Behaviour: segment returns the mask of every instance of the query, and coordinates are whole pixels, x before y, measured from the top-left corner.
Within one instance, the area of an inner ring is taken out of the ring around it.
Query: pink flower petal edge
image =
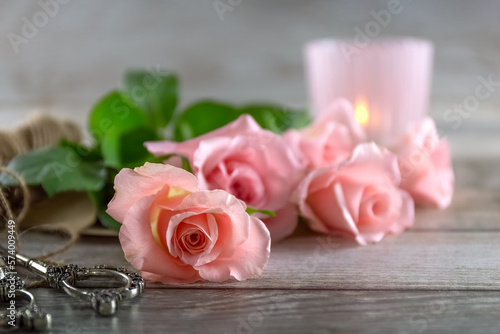
[[[352,238],[361,245],[379,241],[388,233],[400,233],[406,228],[412,226],[414,219],[414,206],[412,198],[403,190],[399,189],[400,175],[397,163],[397,157],[389,151],[369,143],[357,146],[351,158],[342,165],[318,169],[310,173],[299,186],[294,197],[299,205],[300,213],[308,222],[310,227],[315,231]]]
[[[117,193],[109,204],[108,213],[123,224],[120,231],[119,237],[125,257],[134,267],[142,271],[146,279],[171,284],[189,283],[204,279],[219,282],[226,280],[232,276],[238,280],[243,280],[260,275],[269,258],[270,250],[270,234],[262,221],[246,214],[246,204],[224,190],[198,190],[196,179],[192,174],[178,168],[161,164],[147,164],[134,170],[124,169],[117,175],[115,182]]]

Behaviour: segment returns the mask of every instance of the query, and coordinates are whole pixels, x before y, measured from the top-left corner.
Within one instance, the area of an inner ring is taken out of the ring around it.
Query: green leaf
[[[235,108],[229,105],[211,101],[203,101],[190,106],[182,112],[177,121],[174,133],[174,140],[178,141],[182,141],[196,137],[219,128],[237,119],[240,114]]]
[[[56,146],[28,152],[28,153],[16,157],[9,162],[8,168],[19,173],[28,185],[41,185],[45,192],[50,196],[60,192],[73,190],[80,191],[99,190],[104,186],[106,175],[106,170],[100,161],[86,161],[76,154],[72,149],[67,147]],[[17,183],[13,178],[3,174],[0,178],[0,183],[5,186],[17,185]]]
[[[290,124],[290,128],[293,129],[300,129],[304,128],[312,123],[313,119],[312,115],[306,110],[296,110],[298,111],[291,112],[290,117],[291,119]]]
[[[249,207],[247,207],[246,212],[250,215],[251,215],[255,213],[261,213],[271,217],[275,217],[276,215],[277,214],[273,211],[267,210],[261,210]]]
[[[256,104],[254,105],[248,105],[239,109],[240,113],[251,115],[259,124],[262,128],[267,129],[276,133],[282,133],[291,128],[300,128],[309,124],[311,120],[309,113],[305,111],[294,111],[276,105],[266,104]]]
[[[112,198],[114,194],[114,190],[112,184],[107,184],[102,190],[96,191],[88,192],[89,197],[96,207],[97,209],[97,215],[100,222],[104,227],[114,230],[119,230],[122,224],[117,221],[109,215],[106,211],[107,205]]]
[[[119,168],[132,168],[143,165],[147,161],[151,161],[155,156],[149,153],[144,145],[144,142],[149,141],[155,141],[160,139],[156,132],[148,128],[141,127],[143,128],[136,128],[121,134],[116,138],[117,142],[116,143],[110,139],[109,142],[113,142],[114,148],[109,148],[109,151],[116,153],[116,158],[119,163]]]
[[[191,173],[193,173],[191,164],[190,163],[189,159],[188,159],[185,157],[181,156],[182,164],[182,169],[183,169]]]
[[[155,126],[163,128],[168,124],[171,119],[177,105],[178,99],[178,79],[174,74],[168,73],[164,73],[151,69],[150,71],[144,70],[132,70],[127,72],[124,79],[125,85],[125,93],[131,101],[147,113]]]
[[[61,147],[70,149],[74,151],[81,159],[88,161],[101,161],[103,157],[102,157],[99,146],[96,146],[89,148],[77,143],[67,141],[66,139],[62,139],[60,143]]]
[[[147,115],[139,108],[131,102],[128,98],[118,91],[113,91],[101,99],[93,108],[90,114],[89,121],[89,130],[98,142],[104,137],[125,132],[138,127],[149,127],[149,121]]]
[[[174,140],[179,141],[187,140],[217,129],[235,120],[243,114],[248,114],[252,116],[262,128],[270,130],[276,133],[281,133],[291,128],[300,128],[304,127],[310,123],[312,119],[307,111],[291,110],[277,105],[267,104],[253,104],[244,106],[239,108],[230,105],[212,101],[203,101],[192,105],[182,112],[177,121],[174,133]]]
[[[150,156],[142,143],[147,140],[156,140],[160,139],[154,128],[152,127],[147,115],[122,94],[116,91],[109,94],[99,101],[92,111],[89,120],[89,127],[91,132],[97,140],[100,146],[105,165],[119,169],[141,164]]]
[[[100,208],[97,212],[97,216],[101,224],[105,227],[112,230],[116,230],[119,231],[122,225],[122,224],[117,221],[108,214],[105,210],[101,209]]]

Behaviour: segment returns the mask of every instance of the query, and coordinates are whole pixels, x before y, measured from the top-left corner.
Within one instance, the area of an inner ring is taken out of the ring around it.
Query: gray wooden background
[[[216,0],[230,7],[221,17],[214,6],[214,0],[136,1],[59,0],[57,8],[53,4],[55,0],[28,1],[20,0],[0,2],[0,127],[9,127],[20,122],[23,115],[36,108],[64,115],[83,124],[89,109],[100,96],[119,85],[123,71],[130,67],[161,67],[178,73],[182,80],[183,105],[204,96],[237,102],[268,100],[295,106],[307,106],[302,53],[302,45],[310,39],[328,37],[354,38],[356,26],[362,29],[374,18],[370,12],[388,9],[388,0],[365,1],[285,0]],[[445,111],[474,93],[480,76],[500,82],[500,2],[493,0],[468,1],[464,0],[401,0],[402,13],[392,15],[387,27],[381,27],[380,36],[415,36],[431,39],[435,44],[435,68],[430,113],[445,129],[456,155],[498,155],[500,151],[495,145],[485,143],[485,139],[496,138],[496,129],[500,122],[500,93],[498,88],[464,119],[458,129],[449,129],[450,124],[442,120]],[[14,34],[24,38],[23,29],[27,22],[41,26],[34,32],[25,29],[29,36],[17,44],[12,42]],[[482,143],[479,154],[476,143]]]
[[[451,207],[446,210],[418,210],[415,227],[400,236],[389,236],[379,244],[363,247],[303,231],[273,247],[271,259],[262,278],[239,283],[215,284],[201,283],[179,289],[151,283],[143,297],[125,304],[115,318],[100,318],[80,302],[48,289],[36,289],[35,293],[44,307],[54,315],[54,333],[164,332],[183,333],[282,333],[286,327],[288,333],[498,333],[499,291],[500,211],[498,190],[500,186],[500,87],[496,87],[455,129],[442,117],[448,109],[474,95],[480,77],[500,81],[500,1],[488,0],[401,0],[402,10],[380,31],[380,36],[416,36],[430,39],[436,44],[435,65],[430,112],[451,142],[457,179],[457,190]],[[294,106],[307,106],[301,46],[308,40],[321,37],[354,38],[356,27],[362,28],[374,18],[369,12],[387,9],[388,1],[252,0],[219,0],[232,8],[220,18],[211,0],[143,1],[64,0],[65,4],[49,7],[52,14],[44,23],[43,7],[55,3],[51,0],[32,1],[0,1],[0,128],[9,128],[20,123],[25,115],[36,109],[73,119],[83,125],[93,103],[106,92],[118,86],[123,72],[128,67],[161,67],[177,72],[182,78],[183,105],[204,96],[235,102],[269,100]],[[59,258],[69,262],[93,264],[97,261],[127,265],[116,238],[86,238]],[[19,45],[17,54],[9,38],[23,35],[23,26],[35,19],[44,24]],[[25,251],[34,256],[54,244],[36,235],[34,240],[24,243]]]

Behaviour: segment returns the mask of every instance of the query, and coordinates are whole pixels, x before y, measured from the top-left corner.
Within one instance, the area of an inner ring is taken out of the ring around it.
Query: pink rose
[[[440,208],[445,208],[451,203],[454,186],[454,175],[451,163],[451,158],[449,146],[447,141],[439,139],[434,121],[430,118],[426,118],[400,140],[395,150],[399,157],[399,164],[402,175],[402,182],[401,187],[409,192],[417,204],[432,206],[436,206]]]
[[[398,188],[401,178],[397,162],[397,157],[388,151],[377,146],[372,143],[358,145],[349,159],[343,163],[338,165],[315,170],[308,175],[299,186],[295,195],[302,215],[306,219],[313,230],[324,233],[341,235],[353,238],[360,244],[364,245],[368,243],[380,241],[387,233],[400,233],[406,228],[412,226],[414,219],[414,202],[407,192]]]
[[[232,276],[238,280],[259,276],[268,260],[270,252],[270,235],[264,224],[259,219],[246,214],[246,204],[223,190],[199,191],[197,180],[191,173],[169,165],[148,163],[135,169],[122,169],[115,179],[115,196],[109,204],[107,212],[118,221],[123,223],[119,236],[126,259],[136,268],[142,271],[144,278],[165,283],[188,283],[203,279],[218,282],[224,281]]]
[[[243,115],[233,122],[212,132],[181,143],[168,141],[145,143],[148,150],[156,155],[180,154],[185,156],[190,160],[193,172],[199,180],[201,189],[223,189],[244,201],[251,207],[256,209],[276,211],[277,217],[262,219],[270,231],[273,243],[291,234],[296,227],[298,218],[293,208],[289,203],[290,195],[302,175],[301,167],[281,136],[269,131],[263,130],[251,116]]]
[[[322,113],[316,121],[310,126],[302,130],[288,130],[283,137],[299,159],[308,170],[329,166],[344,160],[351,155],[353,149],[359,144],[367,140],[364,130],[355,119],[353,106],[350,102],[343,98],[339,98],[332,103],[329,109]]]

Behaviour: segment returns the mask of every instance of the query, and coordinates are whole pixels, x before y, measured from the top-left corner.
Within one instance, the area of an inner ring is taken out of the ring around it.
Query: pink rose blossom
[[[355,120],[353,107],[351,103],[343,98],[339,98],[332,103],[329,109],[325,110],[313,124],[302,130],[288,130],[284,136],[285,140],[305,167],[309,170],[332,165],[344,160],[351,155],[353,149],[360,143],[366,141],[366,136],[360,124]]]
[[[238,280],[259,276],[268,260],[270,252],[270,235],[264,224],[258,218],[247,215],[245,203],[222,190],[199,190],[197,180],[191,173],[169,165],[148,163],[135,169],[122,169],[115,179],[115,196],[109,204],[107,212],[118,221],[123,223],[119,236],[126,259],[136,268],[142,271],[144,278],[165,283],[186,283],[204,280],[219,282],[227,280],[232,276]]]
[[[223,127],[209,133],[181,143],[168,141],[146,143],[147,150],[156,155],[178,154],[186,156],[190,160],[193,172],[199,180],[201,189],[223,189],[246,202],[248,206],[256,209],[273,211],[277,213],[276,217],[263,219],[271,234],[273,243],[291,234],[296,227],[298,218],[293,208],[289,204],[290,195],[302,175],[300,165],[282,137],[270,131],[263,130],[250,115],[243,115],[235,121]]]
[[[363,245],[373,242],[378,242],[388,233],[400,233],[406,228],[412,226],[414,219],[414,202],[407,192],[398,188],[401,178],[397,162],[397,158],[394,154],[371,143],[358,145],[349,159],[341,164],[315,170],[308,175],[299,186],[295,195],[301,214],[306,219],[313,230],[324,233],[341,235],[355,239],[358,243]]]
[[[400,140],[395,150],[399,158],[399,164],[402,175],[402,182],[401,187],[409,192],[412,196],[417,204],[445,208],[451,203],[454,185],[454,175],[451,163],[451,158],[449,146],[447,141],[439,139],[434,121],[430,118],[426,118]]]

